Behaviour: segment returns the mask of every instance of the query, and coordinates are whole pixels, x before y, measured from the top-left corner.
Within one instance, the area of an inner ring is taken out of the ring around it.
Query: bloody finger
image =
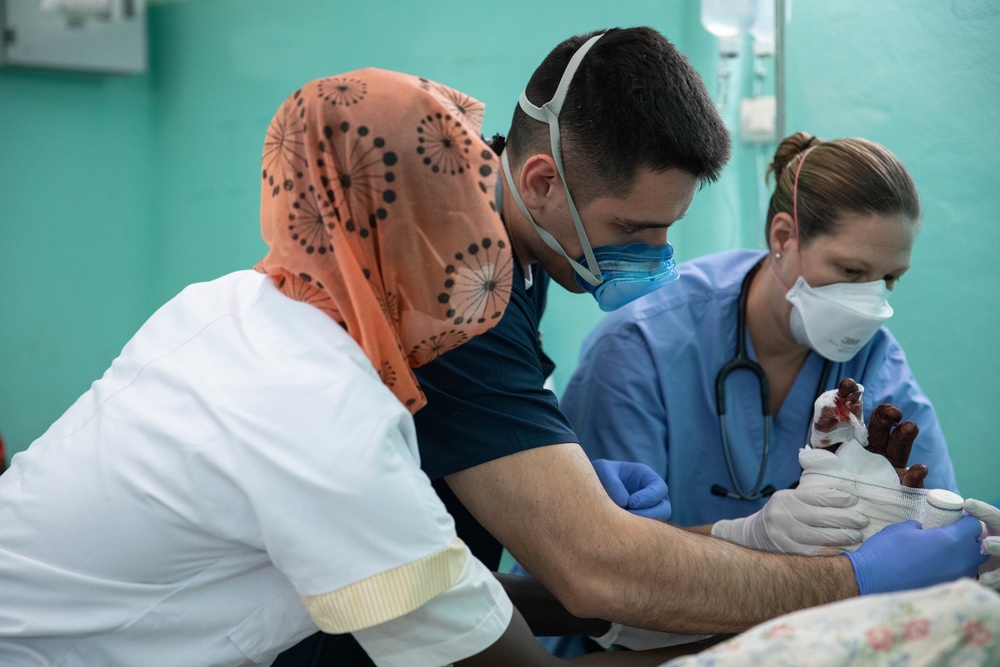
[[[901,411],[897,407],[890,404],[881,404],[872,413],[868,425],[868,431],[869,443],[867,449],[872,452],[885,455],[887,449],[889,437],[893,426],[899,423],[902,417]]]
[[[914,422],[904,422],[891,431],[889,436],[885,454],[886,457],[894,467],[901,468],[905,468],[914,442],[920,430]]]
[[[907,469],[900,474],[900,482],[902,486],[912,488],[923,488],[925,479],[928,473],[928,469],[926,465],[922,464],[917,464]]]

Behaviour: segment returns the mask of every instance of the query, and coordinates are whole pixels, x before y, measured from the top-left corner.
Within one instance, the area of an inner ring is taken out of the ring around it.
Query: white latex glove
[[[820,486],[810,486],[775,492],[763,508],[754,514],[744,518],[717,521],[710,530],[713,536],[751,548],[766,551],[812,555],[839,554],[842,548],[860,544],[863,539],[862,530],[868,523],[868,519],[860,513],[849,508],[857,503],[856,497],[844,491]]]
[[[597,643],[605,649],[611,649],[613,645],[633,650],[644,650],[661,648],[700,641],[713,635],[686,635],[660,632],[624,626],[618,623],[612,623],[608,632],[598,637],[590,637]]]
[[[966,511],[971,515],[977,518],[983,523],[985,535],[983,542],[983,552],[990,555],[990,559],[979,568],[979,582],[996,590],[1000,590],[1000,509],[981,501],[973,499],[966,499],[964,506]]]

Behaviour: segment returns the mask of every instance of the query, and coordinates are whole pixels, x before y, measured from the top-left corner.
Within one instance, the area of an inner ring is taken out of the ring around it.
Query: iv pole
[[[791,0],[775,0],[775,87],[776,107],[775,128],[777,141],[786,136],[786,117],[785,66],[786,1],[790,4]]]

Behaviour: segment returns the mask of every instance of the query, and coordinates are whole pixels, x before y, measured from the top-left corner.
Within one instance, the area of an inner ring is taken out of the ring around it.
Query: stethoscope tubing
[[[769,456],[773,424],[771,409],[769,381],[764,370],[760,364],[749,357],[746,344],[746,314],[748,297],[752,280],[765,261],[762,257],[747,273],[742,282],[738,299],[735,356],[722,366],[716,377],[716,387],[717,413],[720,425],[723,451],[734,493],[717,484],[711,487],[711,494],[746,500],[756,500],[774,493],[774,488],[771,484],[762,488]],[[764,421],[764,438],[760,469],[753,488],[748,492],[744,491],[738,480],[734,465],[725,421],[726,407],[726,396],[725,383],[729,375],[738,370],[746,370],[752,372],[758,379],[760,392],[762,416]],[[831,362],[825,359],[816,393],[817,398],[824,390],[831,370]]]

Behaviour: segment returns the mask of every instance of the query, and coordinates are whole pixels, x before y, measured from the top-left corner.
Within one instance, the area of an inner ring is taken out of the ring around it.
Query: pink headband
[[[793,186],[793,219],[795,230],[797,245],[799,249],[799,254],[801,257],[801,245],[799,239],[799,229],[797,213],[797,196],[799,176],[803,165],[807,156],[816,146],[815,145],[808,148],[804,153],[796,170]]]

